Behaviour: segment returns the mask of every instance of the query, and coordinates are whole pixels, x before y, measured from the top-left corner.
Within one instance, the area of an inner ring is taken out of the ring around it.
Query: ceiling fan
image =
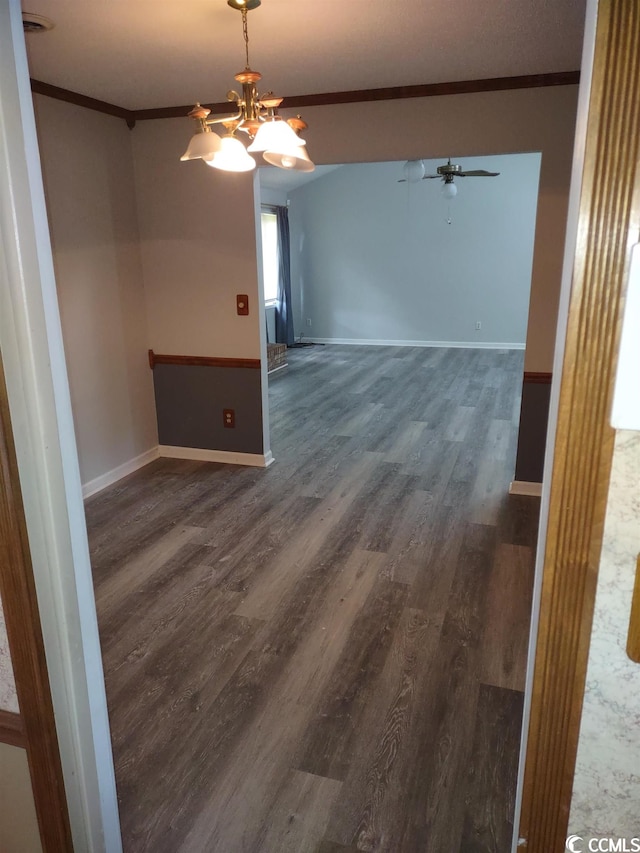
[[[442,190],[445,197],[452,198],[457,194],[457,188],[454,182],[454,178],[471,176],[482,177],[490,177],[497,176],[501,173],[484,170],[463,170],[459,164],[452,164],[450,157],[447,163],[437,167],[436,174],[425,174],[424,162],[420,160],[408,161],[403,165],[405,176],[397,182],[405,182],[416,183],[422,180],[440,178],[443,182]]]

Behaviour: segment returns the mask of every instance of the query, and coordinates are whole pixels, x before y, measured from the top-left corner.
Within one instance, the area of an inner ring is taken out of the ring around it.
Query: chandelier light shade
[[[206,131],[200,131],[193,135],[185,152],[180,159],[184,161],[195,159],[211,160],[216,153],[221,150],[221,140],[218,135],[207,128]]]
[[[248,147],[248,152],[281,151],[288,150],[293,147],[305,146],[305,141],[299,137],[286,121],[279,119],[274,120],[269,120],[261,124],[252,143]]]
[[[250,68],[247,12],[260,6],[260,0],[227,0],[229,6],[241,12],[245,45],[246,63],[245,70],[235,75],[235,80],[242,86],[242,92],[231,91],[227,93],[227,100],[234,105],[235,111],[228,115],[211,118],[211,110],[197,103],[188,115],[198,123],[198,131],[192,138],[181,160],[202,159],[209,165],[224,171],[249,171],[257,165],[235,133],[244,132],[252,141],[248,148],[251,153],[264,153],[264,159],[281,168],[311,171],[315,168],[304,148],[306,142],[298,135],[301,127],[307,125],[298,117],[286,120],[277,115],[282,99],[270,93],[259,95],[257,87],[262,75]],[[211,128],[217,124],[222,124],[228,133],[221,138]]]
[[[263,159],[268,163],[275,166],[292,171],[307,172],[311,172],[315,170],[315,166],[310,158],[305,144],[296,144],[301,142],[299,134],[307,128],[306,123],[299,115],[288,120],[288,124],[294,132],[297,143],[289,147],[284,147],[277,150],[273,149],[265,150],[263,154]]]
[[[245,172],[250,171],[256,168],[256,162],[248,153],[241,141],[231,134],[229,134],[219,139],[220,145],[220,150],[210,159],[204,160],[208,165],[223,171],[234,172]]]
[[[281,168],[293,171],[306,172],[311,172],[315,170],[315,165],[310,159],[305,147],[300,146],[291,149],[287,152],[283,152],[265,151],[263,155],[265,161],[270,164]]]

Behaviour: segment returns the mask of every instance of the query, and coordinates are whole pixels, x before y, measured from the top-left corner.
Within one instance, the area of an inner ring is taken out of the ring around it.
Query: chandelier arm
[[[238,121],[242,119],[243,117],[242,109],[234,115],[227,115],[213,119],[209,118],[205,119],[205,125],[210,126],[216,124],[233,121]]]

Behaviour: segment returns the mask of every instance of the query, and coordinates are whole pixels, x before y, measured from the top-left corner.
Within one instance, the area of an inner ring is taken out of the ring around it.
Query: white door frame
[[[564,356],[571,286],[578,234],[579,210],[581,191],[594,54],[598,0],[587,0],[585,27],[576,125],[561,287],[558,313],[546,447],[534,581],[534,590],[528,653],[527,669],[515,808],[512,853],[517,853],[526,756],[533,688],[533,681],[539,620],[546,540],[549,516],[550,493],[555,441],[559,410],[560,381]]]
[[[118,853],[122,850],[104,681],[76,445],[59,316],[51,248],[19,0],[0,0],[0,348],[3,358],[25,513],[74,846],[79,851]]]

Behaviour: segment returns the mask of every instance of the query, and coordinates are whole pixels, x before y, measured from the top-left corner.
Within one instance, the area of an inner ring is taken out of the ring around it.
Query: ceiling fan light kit
[[[403,167],[403,171],[405,180],[410,183],[419,183],[424,178],[425,172],[424,160],[412,160],[406,162]]]
[[[250,69],[247,12],[261,5],[261,0],[227,0],[229,6],[241,12],[245,45],[246,65],[245,70],[235,75],[235,80],[242,85],[242,94],[232,90],[227,93],[227,100],[236,106],[235,113],[218,118],[211,118],[209,109],[197,103],[188,115],[198,123],[198,129],[180,160],[202,159],[209,165],[224,171],[249,171],[256,168],[256,161],[246,152],[261,153],[265,161],[280,168],[308,172],[315,168],[305,148],[306,143],[298,133],[308,125],[299,117],[284,120],[277,112],[282,100],[271,93],[259,96],[257,86],[262,74]],[[251,141],[248,150],[236,136],[237,132],[247,133]],[[212,125],[222,124],[227,132],[222,138],[212,130]]]
[[[397,182],[417,183],[421,180],[438,179],[442,180],[442,195],[449,200],[454,199],[458,191],[454,179],[460,177],[495,177],[501,173],[484,170],[463,170],[461,165],[452,163],[450,157],[447,163],[437,167],[436,174],[426,174],[423,160],[407,161],[403,167],[404,177]]]
[[[453,177],[449,181],[445,181],[442,186],[442,193],[445,198],[449,200],[453,199],[457,194],[457,187],[453,181]]]

